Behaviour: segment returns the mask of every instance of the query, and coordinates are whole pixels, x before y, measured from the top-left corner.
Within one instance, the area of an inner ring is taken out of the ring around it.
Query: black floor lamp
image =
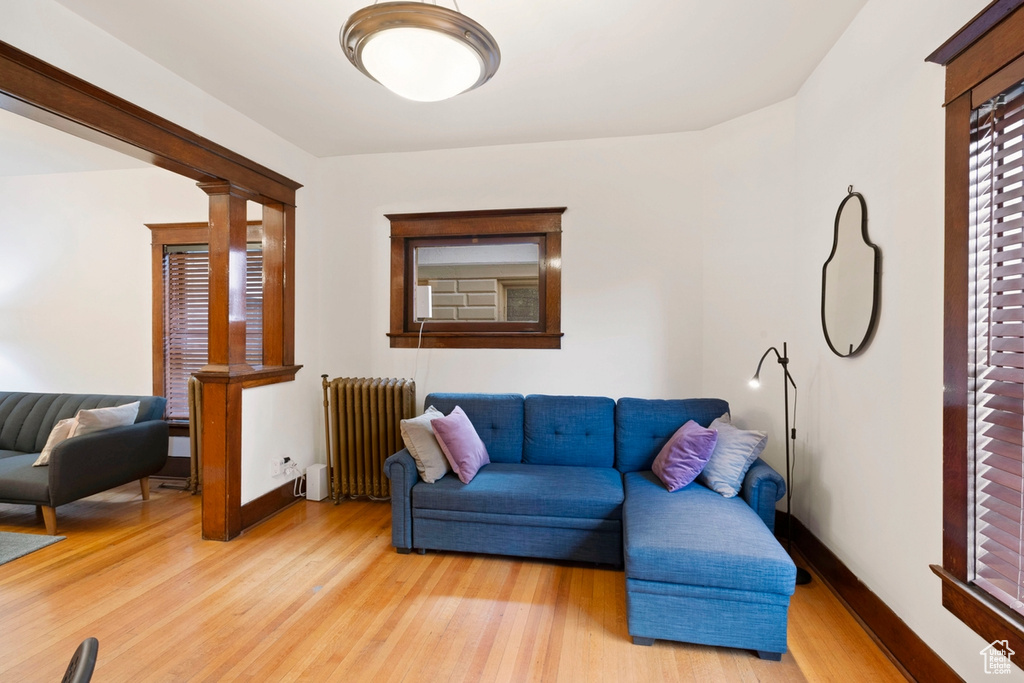
[[[791,440],[795,449],[796,427],[790,428],[788,391],[791,384],[793,388],[795,401],[797,394],[797,387],[788,369],[787,346],[784,342],[781,355],[774,346],[765,351],[759,362],[754,376],[750,382],[751,387],[756,388],[760,386],[759,376],[763,362],[771,352],[775,353],[784,373],[785,434],[786,454],[786,498],[787,530],[786,534],[787,546],[787,551],[792,558],[792,525],[791,502],[792,493],[791,478],[791,451],[790,445]],[[811,575],[807,570],[797,567],[796,584],[801,585],[810,583]]]

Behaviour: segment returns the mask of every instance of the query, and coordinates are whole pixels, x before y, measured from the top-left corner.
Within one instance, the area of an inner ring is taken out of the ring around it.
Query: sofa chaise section
[[[146,396],[24,393],[20,392],[0,392],[0,502],[37,505],[41,510],[48,533],[56,534],[56,507],[136,480],[140,481],[143,499],[148,499],[148,477],[159,471],[166,460],[168,445],[168,426],[162,419],[166,401],[163,397]],[[47,466],[33,467],[54,425],[62,419],[74,417],[79,410],[124,405],[138,400],[140,405],[135,424],[118,427],[65,440],[54,448]]]

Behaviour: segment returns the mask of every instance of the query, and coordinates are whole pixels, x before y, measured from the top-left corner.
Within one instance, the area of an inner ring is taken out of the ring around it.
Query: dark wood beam
[[[258,195],[264,200],[294,205],[296,192],[300,184],[190,131],[49,64],[4,42],[0,42],[0,107],[201,182],[223,179]]]

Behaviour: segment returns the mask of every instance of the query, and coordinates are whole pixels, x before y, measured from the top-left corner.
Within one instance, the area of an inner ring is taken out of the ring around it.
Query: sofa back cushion
[[[523,432],[524,400],[522,395],[514,394],[436,393],[427,395],[424,405],[425,408],[432,405],[446,415],[450,414],[455,406],[460,406],[467,416],[487,450],[491,462],[516,463],[523,461]]]
[[[523,461],[530,464],[605,467],[612,467],[615,459],[615,430],[614,417],[615,403],[612,399],[603,397],[553,396],[531,395],[526,397],[524,408],[524,448]]]
[[[621,473],[650,470],[654,460],[661,449],[678,429],[689,420],[693,420],[703,427],[708,427],[712,421],[729,411],[728,403],[720,399],[675,399],[671,400],[620,398],[615,407],[615,466]]]
[[[35,454],[42,450],[53,427],[59,420],[72,417],[81,409],[103,408],[122,405],[136,401],[140,402],[136,423],[163,418],[166,399],[162,397],[145,396],[83,394],[58,394],[11,392],[0,392],[0,450],[9,450]]]

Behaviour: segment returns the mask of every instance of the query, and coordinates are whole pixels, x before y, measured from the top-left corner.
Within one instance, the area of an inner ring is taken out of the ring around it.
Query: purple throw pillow
[[[460,407],[456,406],[448,416],[431,420],[430,424],[443,453],[462,482],[467,485],[482,467],[491,463],[486,448],[469,419]]]
[[[675,491],[688,485],[700,474],[714,451],[717,442],[718,434],[716,430],[704,428],[691,420],[679,428],[658,454],[652,466],[653,471],[671,492]]]

